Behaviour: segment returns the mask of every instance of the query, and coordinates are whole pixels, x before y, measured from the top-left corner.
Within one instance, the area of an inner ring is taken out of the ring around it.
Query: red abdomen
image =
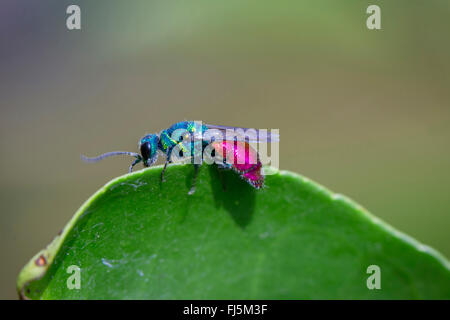
[[[213,142],[212,145],[217,153],[222,157],[226,159],[226,164],[232,168],[235,171],[240,174],[242,178],[256,188],[261,188],[264,183],[264,176],[261,172],[262,166],[257,151],[252,148],[247,142],[239,141],[222,141],[220,142]]]

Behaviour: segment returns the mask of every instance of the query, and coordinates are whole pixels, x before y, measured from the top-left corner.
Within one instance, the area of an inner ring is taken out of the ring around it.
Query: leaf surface
[[[24,268],[18,277],[18,290],[23,298],[40,299],[450,299],[450,281],[449,262],[438,253],[390,227],[344,196],[332,193],[308,179],[293,173],[282,171],[266,177],[266,188],[255,190],[232,171],[220,171],[214,166],[201,166],[196,193],[188,196],[194,169],[189,165],[177,165],[168,167],[165,183],[160,182],[161,167],[150,168],[122,176],[110,182],[93,195],[75,214],[73,218],[47,248],[37,254]],[[368,290],[367,279],[372,275],[366,271],[370,265],[379,265],[381,289]],[[68,273],[69,266],[80,267],[80,289],[69,289],[68,282],[74,284],[74,272]]]

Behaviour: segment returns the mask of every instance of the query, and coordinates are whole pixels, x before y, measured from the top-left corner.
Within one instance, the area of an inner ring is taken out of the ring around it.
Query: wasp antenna
[[[105,153],[96,157],[92,157],[92,158],[81,155],[81,159],[86,162],[97,162],[105,158],[113,156],[122,155],[128,155],[136,158],[137,159],[141,159],[141,158],[140,154],[132,152],[118,151],[114,151],[116,152],[111,152]]]

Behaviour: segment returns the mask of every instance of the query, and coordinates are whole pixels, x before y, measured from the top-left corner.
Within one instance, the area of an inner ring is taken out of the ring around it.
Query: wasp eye
[[[144,161],[144,164],[146,164],[148,159],[150,158],[152,149],[151,147],[151,143],[150,142],[146,142],[146,143],[141,144],[140,149],[141,155]]]

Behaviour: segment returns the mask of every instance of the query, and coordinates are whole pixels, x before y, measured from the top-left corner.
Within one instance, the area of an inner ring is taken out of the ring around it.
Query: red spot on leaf
[[[38,266],[45,266],[47,263],[46,258],[42,255],[41,255],[35,260],[35,264]]]

